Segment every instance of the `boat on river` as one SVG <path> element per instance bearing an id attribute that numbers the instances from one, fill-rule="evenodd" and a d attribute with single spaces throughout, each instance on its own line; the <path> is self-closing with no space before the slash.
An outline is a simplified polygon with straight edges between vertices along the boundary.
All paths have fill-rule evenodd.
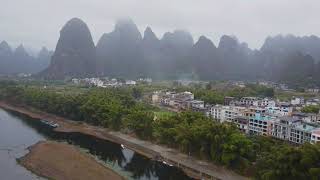
<path id="1" fill-rule="evenodd" d="M 52 121 L 45 120 L 41 120 L 42 123 L 52 128 L 56 128 L 59 127 L 59 124 L 56 123 Z"/>

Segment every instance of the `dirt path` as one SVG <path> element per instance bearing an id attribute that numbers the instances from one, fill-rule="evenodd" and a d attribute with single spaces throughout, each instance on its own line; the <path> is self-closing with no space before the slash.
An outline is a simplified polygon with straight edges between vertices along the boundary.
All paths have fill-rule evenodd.
<path id="1" fill-rule="evenodd" d="M 30 153 L 20 159 L 19 160 L 21 164 L 34 173 L 43 177 L 47 177 L 51 179 L 64 180 L 97 180 L 101 179 L 106 180 L 123 180 L 123 178 L 115 172 L 100 164 L 94 159 L 88 155 L 81 152 L 73 146 L 67 144 L 54 142 L 50 141 L 44 141 L 36 144 L 30 147 Z"/>
<path id="2" fill-rule="evenodd" d="M 124 144 L 128 148 L 138 153 L 150 158 L 159 157 L 164 160 L 180 168 L 184 171 L 190 176 L 198 179 L 200 178 L 211 179 L 212 176 L 216 179 L 233 180 L 245 180 L 249 179 L 223 167 L 215 165 L 213 163 L 205 161 L 190 157 L 185 154 L 181 153 L 177 150 L 151 143 L 151 142 L 141 140 L 122 133 L 118 132 L 111 131 L 107 129 L 90 125 L 84 123 L 80 123 L 40 111 L 34 109 L 29 107 L 18 106 L 14 106 L 4 102 L 0 102 L 0 107 L 27 115 L 38 120 L 43 119 L 53 121 L 59 124 L 59 128 L 56 128 L 55 131 L 62 132 L 77 132 L 93 136 L 110 141 L 120 144 Z"/>

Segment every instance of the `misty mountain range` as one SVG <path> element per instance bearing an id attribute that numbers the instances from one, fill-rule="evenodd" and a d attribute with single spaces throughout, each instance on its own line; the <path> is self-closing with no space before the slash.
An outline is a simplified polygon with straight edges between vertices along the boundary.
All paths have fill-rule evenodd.
<path id="1" fill-rule="evenodd" d="M 60 36 L 49 66 L 45 70 L 38 74 L 41 77 L 48 79 L 63 79 L 67 77 L 105 76 L 131 78 L 142 77 L 150 77 L 156 79 L 174 79 L 189 78 L 204 80 L 268 80 L 287 83 L 293 85 L 301 85 L 316 86 L 320 84 L 320 38 L 315 36 L 296 37 L 292 35 L 282 36 L 268 37 L 262 47 L 258 50 L 251 50 L 246 43 L 239 42 L 236 37 L 223 35 L 217 47 L 211 40 L 202 35 L 195 43 L 189 32 L 180 30 L 165 33 L 161 39 L 156 36 L 150 27 L 147 27 L 142 35 L 132 20 L 122 20 L 117 22 L 112 32 L 103 34 L 95 46 L 88 26 L 81 19 L 75 18 L 67 22 L 60 32 Z"/>
<path id="2" fill-rule="evenodd" d="M 23 45 L 19 45 L 14 51 L 6 41 L 2 41 L 0 44 L 0 74 L 7 74 L 5 75 L 12 74 L 25 73 L 30 74 L 37 73 L 47 68 L 50 63 L 51 57 L 53 53 L 46 48 L 44 47 L 42 48 L 36 57 L 32 56 L 28 53 Z"/>

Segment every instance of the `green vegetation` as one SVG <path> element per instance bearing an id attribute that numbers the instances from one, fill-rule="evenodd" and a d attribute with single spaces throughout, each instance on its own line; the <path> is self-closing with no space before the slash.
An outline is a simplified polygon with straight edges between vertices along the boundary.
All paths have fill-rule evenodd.
<path id="1" fill-rule="evenodd" d="M 301 111 L 305 113 L 318 113 L 320 109 L 320 106 L 318 105 L 312 105 L 304 107 Z"/>
<path id="2" fill-rule="evenodd" d="M 211 104 L 223 104 L 225 95 L 226 96 L 231 96 L 237 98 L 245 97 L 247 96 L 268 97 L 274 97 L 274 92 L 273 88 L 269 88 L 255 84 L 250 84 L 248 85 L 244 88 L 237 87 L 233 87 L 225 89 L 221 89 L 217 90 L 215 89 L 211 89 L 212 84 L 208 84 L 207 87 L 195 86 L 187 87 L 183 86 L 179 86 L 179 85 L 171 90 L 175 90 L 179 92 L 186 91 L 190 91 L 194 93 L 196 99 L 199 99 Z"/>
<path id="3" fill-rule="evenodd" d="M 255 84 L 249 84 L 244 88 L 234 88 L 226 92 L 227 97 L 228 96 L 232 96 L 238 98 L 244 97 L 247 96 L 267 97 L 274 97 L 274 92 L 273 88 L 270 88 L 263 86 Z"/>
<path id="4" fill-rule="evenodd" d="M 317 96 L 314 94 L 305 92 L 289 91 L 282 91 L 279 90 L 275 91 L 275 97 L 281 100 L 282 101 L 287 101 L 291 100 L 292 97 L 305 97 L 303 98 L 307 99 Z"/>
<path id="5" fill-rule="evenodd" d="M 270 147 L 270 151 L 267 153 L 265 153 L 258 159 L 256 169 L 257 169 L 256 176 L 257 179 L 282 179 L 286 180 L 295 179 L 312 179 L 317 180 L 320 176 L 320 145 L 318 144 L 316 145 L 306 144 L 298 148 L 289 146 L 280 146 Z"/>
<path id="6" fill-rule="evenodd" d="M 193 112 L 171 113 L 160 111 L 135 99 L 140 97 L 138 91 L 131 88 L 118 88 L 106 89 L 92 88 L 81 93 L 55 92 L 51 89 L 46 89 L 33 86 L 18 85 L 10 82 L 0 83 L 0 99 L 8 101 L 31 106 L 44 111 L 72 119 L 116 130 L 125 130 L 135 134 L 142 139 L 146 139 L 178 149 L 190 155 L 209 160 L 217 164 L 223 165 L 243 174 L 252 176 L 258 179 L 268 180 L 271 179 L 318 179 L 320 176 L 320 144 L 314 145 L 307 144 L 299 147 L 294 147 L 283 142 L 266 137 L 248 137 L 240 132 L 234 125 L 218 123 L 200 113 Z"/>
<path id="7" fill-rule="evenodd" d="M 154 111 L 154 114 L 157 119 L 161 119 L 168 118 L 172 117 L 175 113 L 174 112 L 166 111 L 162 110 L 164 111 Z"/>

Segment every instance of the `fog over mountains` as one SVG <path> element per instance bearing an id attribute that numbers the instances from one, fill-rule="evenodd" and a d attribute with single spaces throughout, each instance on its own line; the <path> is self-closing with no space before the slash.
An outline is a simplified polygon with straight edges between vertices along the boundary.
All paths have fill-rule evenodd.
<path id="1" fill-rule="evenodd" d="M 28 54 L 28 53 L 23 45 L 19 45 L 16 49 L 12 49 L 9 44 L 5 41 L 0 42 L 0 74 L 7 74 L 30 73 L 37 73 L 41 71 L 46 68 L 49 64 L 50 62 L 51 56 L 53 53 L 48 50 L 44 47 L 42 48 L 36 57 L 34 57 Z"/>
<path id="2" fill-rule="evenodd" d="M 315 36 L 296 37 L 292 35 L 268 37 L 262 47 L 258 50 L 251 50 L 246 43 L 241 42 L 235 37 L 225 35 L 221 37 L 219 44 L 215 45 L 212 41 L 204 36 L 195 41 L 189 32 L 181 30 L 165 33 L 161 39 L 156 36 L 151 27 L 147 27 L 142 35 L 132 20 L 121 20 L 117 22 L 113 31 L 103 35 L 95 46 L 92 39 L 90 31 L 85 23 L 77 17 L 66 23 L 60 33 L 60 37 L 48 68 L 41 72 L 39 76 L 49 79 L 62 79 L 69 77 L 105 76 L 126 78 L 149 77 L 156 79 L 174 79 L 189 78 L 203 80 L 270 80 L 295 85 L 303 83 L 312 86 L 317 86 L 320 82 L 320 38 Z M 5 42 L 0 45 L 0 59 L 1 67 L 9 67 L 8 63 L 17 61 L 3 61 L 7 56 L 22 57 L 25 62 L 31 62 L 30 57 L 23 53 L 23 46 L 12 52 Z M 28 71 L 34 73 L 35 63 Z"/>

